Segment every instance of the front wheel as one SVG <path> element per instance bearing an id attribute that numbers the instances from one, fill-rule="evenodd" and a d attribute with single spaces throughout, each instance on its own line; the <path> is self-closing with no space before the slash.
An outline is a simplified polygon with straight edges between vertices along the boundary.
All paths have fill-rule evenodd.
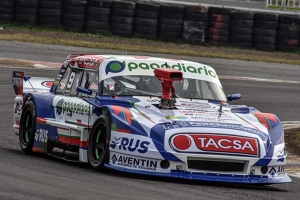
<path id="1" fill-rule="evenodd" d="M 35 135 L 36 123 L 36 109 L 35 105 L 33 101 L 27 101 L 22 112 L 20 123 L 19 136 L 19 141 L 21 149 L 27 154 L 31 154 Z"/>
<path id="2" fill-rule="evenodd" d="M 104 171 L 104 164 L 108 162 L 109 162 L 109 151 L 110 131 L 111 133 L 110 125 L 111 127 L 109 118 L 105 115 L 101 115 L 94 123 L 89 135 L 88 148 L 88 160 L 92 168 L 97 171 Z"/>

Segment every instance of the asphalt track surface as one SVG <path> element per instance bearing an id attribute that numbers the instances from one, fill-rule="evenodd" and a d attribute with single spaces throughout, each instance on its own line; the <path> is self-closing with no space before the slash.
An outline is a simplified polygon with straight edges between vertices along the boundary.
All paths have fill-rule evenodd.
<path id="1" fill-rule="evenodd" d="M 154 199 L 158 200 L 175 199 L 274 199 L 300 199 L 300 179 L 292 178 L 293 182 L 289 184 L 266 186 L 250 186 L 246 185 L 182 180 L 178 179 L 156 178 L 117 172 L 101 173 L 94 172 L 89 166 L 66 162 L 41 155 L 27 156 L 20 149 L 17 136 L 12 132 L 12 117 L 14 94 L 11 83 L 12 68 L 0 68 L 0 199 L 78 199 L 129 199 L 133 200 Z M 242 99 L 234 103 L 256 106 L 259 110 L 266 112 L 274 112 L 284 121 L 299 121 L 298 109 L 300 105 L 299 96 L 299 84 L 284 83 L 260 82 L 253 81 L 221 79 L 224 89 L 227 94 L 238 92 L 242 93 Z M 252 77 L 299 81 L 300 70 L 298 66 L 235 61 L 168 55 L 158 55 L 165 57 L 198 61 L 213 66 L 219 75 Z M 51 62 L 63 62 L 68 53 L 79 52 L 91 52 L 119 54 L 121 52 L 58 46 L 6 42 L 0 41 L 0 57 L 36 60 Z M 26 75 L 44 77 L 55 77 L 56 71 L 37 69 L 24 69 Z"/>

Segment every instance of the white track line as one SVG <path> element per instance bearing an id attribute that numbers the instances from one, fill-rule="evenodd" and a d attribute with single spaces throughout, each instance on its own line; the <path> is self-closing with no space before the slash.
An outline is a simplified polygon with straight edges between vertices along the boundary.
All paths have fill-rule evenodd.
<path id="1" fill-rule="evenodd" d="M 252 77 L 247 77 L 231 76 L 227 76 L 219 75 L 220 80 L 221 79 L 238 80 L 254 81 L 265 82 L 269 82 L 286 83 L 299 84 L 300 82 L 300 81 L 291 81 L 287 80 L 273 79 L 256 78 Z"/>

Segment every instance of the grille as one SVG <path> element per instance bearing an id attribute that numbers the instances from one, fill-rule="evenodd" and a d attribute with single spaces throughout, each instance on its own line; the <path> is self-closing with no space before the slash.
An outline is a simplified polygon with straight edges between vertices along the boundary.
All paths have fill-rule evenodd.
<path id="1" fill-rule="evenodd" d="M 193 169 L 207 171 L 229 172 L 244 172 L 245 162 L 232 162 L 216 161 L 198 160 L 188 160 L 188 167 L 189 169 Z"/>

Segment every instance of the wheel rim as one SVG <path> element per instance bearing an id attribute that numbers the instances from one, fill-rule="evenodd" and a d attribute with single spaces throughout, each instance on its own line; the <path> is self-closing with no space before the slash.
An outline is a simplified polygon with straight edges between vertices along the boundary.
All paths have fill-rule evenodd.
<path id="1" fill-rule="evenodd" d="M 105 124 L 99 124 L 96 128 L 95 134 L 93 135 L 92 144 L 92 156 L 95 163 L 97 163 L 101 162 L 101 158 L 105 152 L 106 144 L 106 133 Z"/>
<path id="2" fill-rule="evenodd" d="M 24 119 L 25 119 L 22 125 L 23 143 L 25 146 L 29 143 L 32 132 L 32 119 L 30 110 L 26 110 L 24 115 Z"/>

